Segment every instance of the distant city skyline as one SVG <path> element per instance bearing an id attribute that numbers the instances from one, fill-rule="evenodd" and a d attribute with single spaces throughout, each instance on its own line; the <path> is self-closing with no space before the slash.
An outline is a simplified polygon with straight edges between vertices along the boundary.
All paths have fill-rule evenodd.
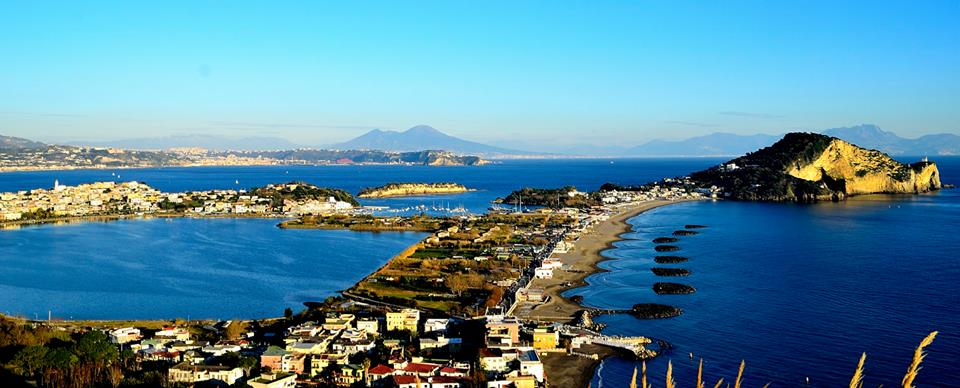
<path id="1" fill-rule="evenodd" d="M 460 4 L 444 2 L 339 4 L 194 2 L 174 4 L 23 2 L 6 3 L 7 20 L 0 28 L 0 134 L 49 142 L 96 141 L 202 134 L 235 137 L 270 136 L 310 146 L 343 142 L 373 129 L 400 130 L 425 123 L 457 137 L 497 145 L 560 147 L 571 145 L 637 145 L 653 139 L 680 139 L 717 132 L 744 134 L 813 131 L 871 122 L 907 138 L 934 133 L 960 133 L 960 76 L 959 28 L 955 22 L 960 3 L 950 1 L 774 4 L 756 1 L 729 3 L 557 3 L 547 2 Z"/>

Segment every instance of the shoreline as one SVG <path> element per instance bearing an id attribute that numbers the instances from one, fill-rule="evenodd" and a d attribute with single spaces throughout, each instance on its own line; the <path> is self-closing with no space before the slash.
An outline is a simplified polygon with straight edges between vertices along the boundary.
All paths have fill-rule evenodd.
<path id="1" fill-rule="evenodd" d="M 193 215 L 180 212 L 174 213 L 154 213 L 132 214 L 108 214 L 94 215 L 68 216 L 40 219 L 17 220 L 7 221 L 0 221 L 0 230 L 31 226 L 53 225 L 62 224 L 97 222 L 105 222 L 140 219 L 170 219 L 174 218 L 193 219 L 275 219 L 290 218 L 291 216 L 285 215 L 251 214 L 247 215 L 241 214 L 222 214 L 200 215 Z"/>
<path id="2" fill-rule="evenodd" d="M 567 322 L 574 319 L 577 312 L 589 308 L 561 295 L 566 291 L 588 285 L 586 278 L 597 273 L 608 272 L 598 266 L 601 262 L 614 259 L 603 255 L 602 252 L 614 248 L 616 242 L 625 240 L 620 236 L 631 231 L 632 225 L 627 220 L 650 210 L 669 205 L 697 201 L 697 200 L 686 199 L 673 201 L 663 200 L 655 200 L 628 207 L 608 219 L 590 228 L 574 242 L 574 248 L 569 252 L 555 255 L 571 269 L 566 271 L 555 271 L 553 279 L 535 279 L 530 283 L 530 287 L 544 288 L 544 295 L 549 296 L 549 300 L 517 316 L 523 319 L 531 319 L 561 322 Z"/>
<path id="3" fill-rule="evenodd" d="M 574 248 L 569 252 L 557 255 L 565 265 L 571 265 L 571 271 L 554 271 L 562 275 L 549 279 L 534 279 L 529 286 L 543 287 L 545 295 L 549 296 L 548 302 L 538 305 L 526 314 L 517 316 L 522 319 L 550 320 L 564 323 L 573 320 L 576 312 L 589 308 L 562 295 L 565 291 L 590 285 L 586 278 L 594 274 L 610 271 L 599 267 L 599 263 L 614 259 L 601 254 L 606 250 L 616 248 L 615 243 L 626 239 L 621 236 L 631 231 L 633 226 L 626 221 L 652 209 L 675 204 L 697 201 L 689 199 L 672 201 L 656 200 L 625 208 L 605 221 L 591 227 L 574 242 Z M 581 357 L 566 358 L 561 362 L 544 362 L 544 368 L 551 376 L 559 374 L 568 377 L 557 386 L 563 387 L 589 384 L 596 374 L 598 366 L 607 358 L 618 355 L 617 351 L 601 346 L 592 347 L 597 358 L 589 361 Z M 564 375 L 563 371 L 570 368 L 571 363 L 577 366 L 578 373 L 571 376 Z"/>

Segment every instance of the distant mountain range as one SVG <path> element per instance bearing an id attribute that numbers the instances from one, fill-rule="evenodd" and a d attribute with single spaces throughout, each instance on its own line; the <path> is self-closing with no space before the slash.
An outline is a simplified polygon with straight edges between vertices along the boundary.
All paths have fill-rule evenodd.
<path id="1" fill-rule="evenodd" d="M 822 134 L 839 138 L 862 147 L 878 150 L 891 155 L 929 156 L 944 155 L 960 155 L 960 135 L 954 134 L 932 134 L 913 139 L 904 138 L 871 124 L 863 124 L 858 126 L 828 129 L 822 132 Z"/>
<path id="2" fill-rule="evenodd" d="M 46 144 L 22 138 L 0 135 L 0 150 L 13 150 L 34 149 L 45 148 Z"/>
<path id="3" fill-rule="evenodd" d="M 429 126 L 418 126 L 402 132 L 375 130 L 346 142 L 328 146 L 337 149 L 372 149 L 394 151 L 406 151 L 420 149 L 436 149 L 465 154 L 478 154 L 486 156 L 560 156 L 564 155 L 581 156 L 642 157 L 683 157 L 738 156 L 770 145 L 783 138 L 782 134 L 773 135 L 765 134 L 743 135 L 719 132 L 682 140 L 653 140 L 637 146 L 595 146 L 585 145 L 556 150 L 533 152 L 497 147 L 460 139 L 443 133 Z M 960 155 L 960 136 L 953 134 L 940 134 L 928 135 L 915 139 L 903 138 L 869 123 L 857 126 L 826 129 L 821 134 L 837 137 L 865 148 L 875 149 L 893 155 L 930 156 L 941 155 Z"/>
<path id="4" fill-rule="evenodd" d="M 424 150 L 441 150 L 463 155 L 476 155 L 486 157 L 549 157 L 576 156 L 639 157 L 671 157 L 738 156 L 774 143 L 783 136 L 766 134 L 742 135 L 721 132 L 679 140 L 653 140 L 637 146 L 603 146 L 581 145 L 564 148 L 547 148 L 529 144 L 525 147 L 536 151 L 511 149 L 457 138 L 426 125 L 419 125 L 404 131 L 395 131 L 375 129 L 345 142 L 321 146 L 303 146 L 278 137 L 256 137 L 234 138 L 206 135 L 190 135 L 132 139 L 103 142 L 69 142 L 74 145 L 143 150 L 161 150 L 184 147 L 199 147 L 217 151 L 244 151 L 289 150 L 303 148 L 347 150 L 374 150 L 394 152 L 406 152 Z M 904 138 L 871 124 L 827 129 L 822 134 L 839 138 L 865 148 L 875 149 L 893 155 L 923 156 L 960 155 L 960 136 L 953 134 L 932 134 L 913 139 Z M 18 149 L 44 147 L 43 143 L 12 137 L 0 136 L 0 149 Z"/>
<path id="5" fill-rule="evenodd" d="M 388 131 L 376 129 L 370 131 L 365 134 L 345 142 L 326 146 L 335 149 L 355 149 L 382 150 L 399 152 L 425 149 L 442 150 L 462 154 L 472 154 L 484 156 L 499 155 L 524 155 L 532 153 L 523 151 L 507 149 L 462 139 L 448 135 L 432 127 L 425 125 L 419 125 L 404 131 Z"/>
<path id="6" fill-rule="evenodd" d="M 141 150 L 164 150 L 172 148 L 181 148 L 198 147 L 216 151 L 237 150 L 287 150 L 304 147 L 284 139 L 276 137 L 252 137 L 234 138 L 210 135 L 178 135 L 172 136 L 149 138 L 135 138 L 110 141 L 73 141 L 68 143 L 72 145 Z"/>

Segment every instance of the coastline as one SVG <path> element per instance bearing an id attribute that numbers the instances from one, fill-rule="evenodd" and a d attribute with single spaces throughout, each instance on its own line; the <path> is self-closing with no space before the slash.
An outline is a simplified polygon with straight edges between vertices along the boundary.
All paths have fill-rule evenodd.
<path id="1" fill-rule="evenodd" d="M 626 220 L 653 209 L 679 203 L 691 202 L 696 200 L 685 199 L 672 201 L 664 200 L 654 200 L 627 207 L 605 221 L 591 227 L 574 242 L 574 248 L 569 252 L 556 255 L 569 270 L 555 271 L 553 279 L 535 279 L 530 283 L 530 287 L 543 288 L 545 295 L 549 297 L 549 301 L 524 312 L 518 312 L 517 316 L 524 319 L 533 319 L 560 322 L 572 321 L 578 311 L 585 309 L 583 305 L 561 295 L 566 291 L 588 285 L 586 278 L 596 273 L 607 271 L 599 267 L 600 263 L 612 259 L 602 255 L 602 252 L 615 247 L 614 243 L 622 240 L 621 235 L 630 231 L 632 227 Z"/>
<path id="2" fill-rule="evenodd" d="M 605 221 L 591 227 L 574 242 L 574 248 L 569 252 L 557 255 L 565 265 L 571 268 L 567 271 L 556 271 L 553 279 L 534 279 L 529 286 L 544 288 L 544 294 L 549 297 L 549 301 L 521 314 L 515 314 L 522 319 L 534 319 L 567 323 L 573 320 L 577 312 L 587 308 L 561 295 L 566 291 L 588 285 L 586 278 L 594 274 L 608 271 L 598 266 L 602 262 L 613 259 L 602 255 L 603 251 L 614 248 L 617 241 L 625 240 L 621 236 L 633 228 L 626 220 L 653 209 L 674 204 L 696 201 L 692 199 L 674 201 L 660 200 L 646 202 L 625 208 Z M 604 359 L 619 354 L 618 351 L 602 346 L 594 346 L 588 349 L 597 357 L 592 359 L 581 356 L 564 356 L 551 359 L 545 357 L 544 369 L 551 376 L 563 376 L 560 380 L 550 385 L 561 387 L 582 387 L 588 385 L 596 373 L 596 369 Z"/>

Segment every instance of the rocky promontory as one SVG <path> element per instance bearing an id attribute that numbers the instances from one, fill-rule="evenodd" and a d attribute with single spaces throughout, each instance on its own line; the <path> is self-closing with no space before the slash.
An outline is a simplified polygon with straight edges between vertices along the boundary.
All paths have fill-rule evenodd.
<path id="1" fill-rule="evenodd" d="M 451 183 L 390 183 L 382 186 L 362 189 L 357 196 L 360 198 L 378 198 L 425 195 L 454 194 L 470 191 L 471 190 L 461 184 Z"/>
<path id="2" fill-rule="evenodd" d="M 904 164 L 879 151 L 862 148 L 837 138 L 813 133 L 789 133 L 781 140 L 770 146 L 706 170 L 691 174 L 691 179 L 705 187 L 717 186 L 726 198 L 741 200 L 812 202 L 824 200 L 842 200 L 849 196 L 884 193 L 920 193 L 941 189 L 940 175 L 936 164 L 925 159 L 911 164 Z"/>

